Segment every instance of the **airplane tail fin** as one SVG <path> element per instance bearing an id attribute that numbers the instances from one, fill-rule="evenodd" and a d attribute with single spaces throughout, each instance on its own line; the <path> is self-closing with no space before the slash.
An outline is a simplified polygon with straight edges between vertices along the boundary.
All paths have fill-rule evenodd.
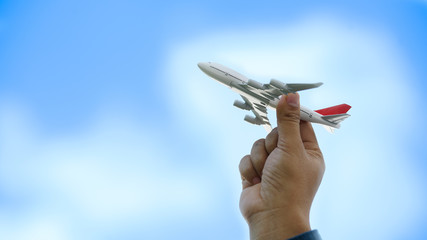
<path id="1" fill-rule="evenodd" d="M 344 114 L 352 107 L 349 105 L 345 104 L 342 104 L 338 105 L 322 109 L 316 110 L 314 111 L 324 116 L 331 115 L 340 114 Z"/>
<path id="2" fill-rule="evenodd" d="M 322 117 L 321 118 L 333 124 L 334 126 L 335 127 L 325 126 L 325 129 L 329 132 L 333 133 L 334 128 L 338 128 L 340 127 L 340 123 L 350 116 L 350 115 L 346 113 L 348 112 L 351 107 L 350 105 L 345 104 L 341 104 L 339 105 L 317 110 L 314 111 L 322 115 Z"/>

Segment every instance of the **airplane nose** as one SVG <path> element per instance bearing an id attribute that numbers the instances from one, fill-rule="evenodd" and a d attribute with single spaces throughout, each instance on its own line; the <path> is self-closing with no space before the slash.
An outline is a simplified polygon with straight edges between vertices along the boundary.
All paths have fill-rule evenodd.
<path id="1" fill-rule="evenodd" d="M 206 69 L 208 64 L 205 62 L 201 62 L 197 64 L 199 65 L 198 66 L 202 71 Z"/>

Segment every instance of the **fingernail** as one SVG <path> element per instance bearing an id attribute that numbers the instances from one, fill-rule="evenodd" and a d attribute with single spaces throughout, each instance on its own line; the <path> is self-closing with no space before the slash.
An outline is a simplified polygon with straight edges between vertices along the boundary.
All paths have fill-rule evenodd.
<path id="1" fill-rule="evenodd" d="M 299 106 L 299 94 L 297 93 L 293 94 L 295 93 L 289 93 L 286 98 L 287 104 L 292 107 L 298 108 Z"/>
<path id="2" fill-rule="evenodd" d="M 259 177 L 255 177 L 256 178 L 253 178 L 252 182 L 254 183 L 252 184 L 257 184 L 261 182 L 260 178 Z"/>

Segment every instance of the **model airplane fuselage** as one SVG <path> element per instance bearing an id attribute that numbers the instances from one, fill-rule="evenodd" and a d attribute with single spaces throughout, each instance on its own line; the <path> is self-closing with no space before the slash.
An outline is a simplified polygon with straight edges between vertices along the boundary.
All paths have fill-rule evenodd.
<path id="1" fill-rule="evenodd" d="M 250 110 L 254 113 L 255 117 L 246 115 L 244 120 L 252 124 L 261 125 L 269 132 L 272 128 L 267 116 L 267 107 L 275 109 L 282 95 L 308 89 L 319 87 L 323 83 L 303 84 L 285 84 L 277 80 L 272 79 L 269 84 L 263 84 L 250 79 L 235 71 L 217 63 L 207 62 L 198 63 L 200 69 L 209 76 L 230 88 L 242 96 L 243 101 L 236 100 L 233 105 L 244 110 Z M 315 111 L 300 105 L 300 116 L 302 120 L 318 123 L 324 125 L 327 130 L 331 132 L 336 128 L 340 128 L 340 122 L 351 115 L 345 113 L 352 107 L 346 104 L 343 104 Z"/>

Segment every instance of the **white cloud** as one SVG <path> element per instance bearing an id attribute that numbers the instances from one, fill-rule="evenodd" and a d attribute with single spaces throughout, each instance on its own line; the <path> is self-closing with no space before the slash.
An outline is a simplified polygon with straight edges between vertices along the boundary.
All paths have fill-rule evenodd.
<path id="1" fill-rule="evenodd" d="M 65 224 L 58 219 L 54 217 L 50 216 L 44 216 L 42 217 L 38 216 L 35 218 L 29 218 L 21 219 L 18 225 L 11 224 L 9 219 L 0 219 L 1 226 L 0 227 L 0 231 L 2 239 L 25 240 L 64 240 L 71 239 L 69 233 L 65 231 L 64 226 Z"/>
<path id="2" fill-rule="evenodd" d="M 148 230 L 154 226 L 176 220 L 177 216 L 183 221 L 190 221 L 213 213 L 212 206 L 216 206 L 213 196 L 218 194 L 217 189 L 207 189 L 206 185 L 212 185 L 210 175 L 197 172 L 197 169 L 186 169 L 180 166 L 172 152 L 165 150 L 161 142 L 162 134 L 155 134 L 155 129 L 143 127 L 131 118 L 119 117 L 126 114 L 102 114 L 92 125 L 82 132 L 51 138 L 37 133 L 37 127 L 31 124 L 35 122 L 22 104 L 12 104 L 10 100 L 1 102 L 0 112 L 0 178 L 2 201 L 0 208 L 0 219 L 4 224 L 0 229 L 0 236 L 8 236 L 3 239 L 80 239 L 87 232 L 87 228 L 102 228 L 104 233 L 108 231 L 120 231 L 120 227 L 127 228 L 137 221 L 139 230 Z M 6 211 L 9 207 L 3 203 L 11 201 L 12 209 Z M 22 208 L 26 209 L 24 213 L 18 210 Z"/>
<path id="3" fill-rule="evenodd" d="M 313 226 L 319 228 L 326 239 L 359 239 L 364 238 L 387 239 L 401 235 L 422 217 L 423 202 L 426 198 L 426 193 L 422 185 L 424 178 L 416 172 L 400 145 L 400 139 L 413 130 L 414 126 L 405 124 L 416 108 L 421 108 L 417 90 L 412 88 L 410 83 L 411 75 L 404 58 L 386 32 L 366 26 L 348 26 L 340 20 L 317 16 L 277 29 L 260 29 L 213 33 L 176 47 L 170 58 L 166 79 L 171 79 L 169 95 L 175 100 L 171 107 L 185 126 L 213 141 L 223 157 L 219 159 L 228 171 L 229 179 L 238 179 L 236 168 L 241 157 L 250 150 L 252 142 L 266 134 L 262 128 L 250 125 L 243 121 L 244 112 L 232 106 L 234 99 L 240 99 L 237 95 L 209 78 L 197 68 L 196 63 L 202 61 L 218 62 L 230 67 L 249 77 L 262 82 L 268 82 L 271 77 L 287 82 L 314 82 L 321 81 L 325 83 L 321 88 L 301 93 L 303 105 L 313 108 L 321 108 L 345 102 L 353 106 L 352 117 L 345 121 L 335 135 L 330 135 L 321 128 L 315 127 L 325 155 L 328 169 L 313 211 Z M 274 122 L 274 112 L 269 117 Z M 236 185 L 236 196 L 240 190 Z"/>

